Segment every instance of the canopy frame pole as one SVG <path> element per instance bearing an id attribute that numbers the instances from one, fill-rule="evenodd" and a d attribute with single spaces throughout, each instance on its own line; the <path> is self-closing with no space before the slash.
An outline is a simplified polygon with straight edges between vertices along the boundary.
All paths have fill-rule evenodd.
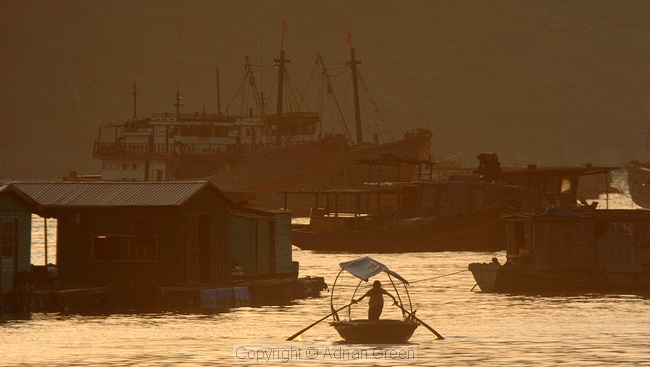
<path id="1" fill-rule="evenodd" d="M 392 277 L 389 273 L 385 273 L 387 274 L 390 281 L 396 294 L 400 304 L 403 304 L 401 297 L 401 296 Z M 405 313 L 403 309 L 402 312 L 402 317 L 405 317 Z"/>
<path id="2" fill-rule="evenodd" d="M 332 286 L 332 290 L 330 300 L 330 306 L 334 320 L 334 321 L 338 322 L 339 320 L 338 314 L 333 305 L 334 292 L 336 285 L 337 282 L 340 276 L 344 269 L 341 269 L 337 275 L 334 282 Z"/>

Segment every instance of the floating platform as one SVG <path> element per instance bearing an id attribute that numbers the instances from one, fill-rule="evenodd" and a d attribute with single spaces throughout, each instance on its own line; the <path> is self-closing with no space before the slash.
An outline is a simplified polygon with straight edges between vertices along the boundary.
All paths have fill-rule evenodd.
<path id="1" fill-rule="evenodd" d="M 179 311 L 214 311 L 225 310 L 233 307 L 287 304 L 296 299 L 320 297 L 321 291 L 328 288 L 323 277 L 302 277 L 261 280 L 220 287 L 160 287 L 148 284 L 126 283 L 100 287 L 91 287 L 68 289 L 56 289 L 57 284 L 48 284 L 46 289 L 35 288 L 30 293 L 4 295 L 0 296 L 0 314 L 14 314 L 32 312 L 94 313 L 135 312 L 144 312 L 170 310 Z"/>

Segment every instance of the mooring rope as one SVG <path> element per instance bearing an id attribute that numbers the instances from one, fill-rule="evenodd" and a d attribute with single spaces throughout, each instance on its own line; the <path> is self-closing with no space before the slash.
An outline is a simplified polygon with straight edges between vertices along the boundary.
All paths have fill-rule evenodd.
<path id="1" fill-rule="evenodd" d="M 422 281 L 430 280 L 444 277 L 461 273 L 467 271 L 469 271 L 469 269 L 465 269 L 451 273 L 446 274 L 433 277 L 420 279 L 408 282 L 410 283 L 414 283 Z"/>

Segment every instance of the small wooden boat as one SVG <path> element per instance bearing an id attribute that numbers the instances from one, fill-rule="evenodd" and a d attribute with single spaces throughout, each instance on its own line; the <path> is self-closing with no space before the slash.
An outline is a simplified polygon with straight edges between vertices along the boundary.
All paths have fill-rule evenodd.
<path id="1" fill-rule="evenodd" d="M 366 256 L 355 260 L 341 263 L 341 270 L 337 276 L 332 287 L 331 307 L 334 320 L 330 323 L 338 332 L 345 342 L 364 344 L 402 344 L 407 342 L 420 324 L 420 320 L 415 317 L 407 287 L 408 281 L 376 260 Z M 342 287 L 341 275 L 345 270 L 360 280 L 353 292 L 350 304 L 359 296 L 358 291 L 362 282 L 367 282 L 372 277 L 381 273 L 387 275 L 395 295 L 395 305 L 402 310 L 403 319 L 380 319 L 376 320 L 360 319 L 352 319 L 351 312 L 348 313 L 348 319 L 341 319 L 334 305 L 334 295 L 338 293 L 337 287 Z M 404 287 L 406 299 L 403 299 L 397 288 L 394 278 L 398 280 Z M 408 303 L 408 309 L 403 306 Z"/>
<path id="2" fill-rule="evenodd" d="M 403 320 L 371 320 L 362 319 L 355 320 L 332 322 L 331 324 L 346 342 L 364 344 L 400 344 L 407 343 L 417 327 L 420 325 L 417 321 Z"/>

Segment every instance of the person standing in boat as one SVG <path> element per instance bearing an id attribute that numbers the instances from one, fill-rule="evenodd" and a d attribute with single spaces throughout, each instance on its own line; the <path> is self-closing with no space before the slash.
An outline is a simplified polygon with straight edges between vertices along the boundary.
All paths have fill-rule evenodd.
<path id="1" fill-rule="evenodd" d="M 369 297 L 368 306 L 368 320 L 378 320 L 382 312 L 384 303 L 383 296 L 385 294 L 391 297 L 396 305 L 397 301 L 394 296 L 389 293 L 381 287 L 381 283 L 378 279 L 373 282 L 373 287 L 360 298 L 352 301 L 353 303 L 357 303 L 366 297 Z"/>

